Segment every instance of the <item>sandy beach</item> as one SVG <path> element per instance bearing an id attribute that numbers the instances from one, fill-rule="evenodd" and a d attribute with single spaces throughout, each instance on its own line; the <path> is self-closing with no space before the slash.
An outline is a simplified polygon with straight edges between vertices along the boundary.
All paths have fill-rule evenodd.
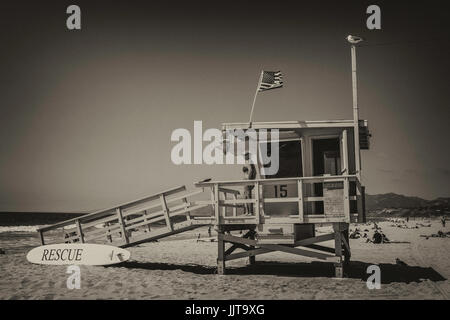
<path id="1" fill-rule="evenodd" d="M 256 266 L 248 266 L 246 258 L 227 262 L 227 275 L 222 276 L 216 275 L 217 242 L 197 241 L 197 235 L 206 236 L 206 229 L 198 229 L 158 242 L 152 242 L 130 248 L 131 260 L 122 264 L 107 267 L 95 266 L 81 266 L 81 288 L 70 290 L 66 287 L 67 266 L 47 266 L 31 264 L 25 258 L 27 251 L 40 244 L 36 233 L 17 231 L 0 233 L 0 246 L 6 253 L 0 255 L 0 299 L 449 299 L 450 292 L 450 238 L 424 238 L 419 235 L 430 235 L 439 231 L 450 231 L 450 227 L 443 228 L 438 220 L 431 221 L 431 227 L 401 229 L 386 221 L 378 224 L 393 243 L 377 244 L 367 243 L 365 238 L 351 239 L 352 256 L 348 277 L 343 279 L 334 278 L 334 271 L 332 262 L 316 261 L 285 253 L 270 253 L 258 256 Z M 367 274 L 365 269 L 372 264 L 380 265 L 381 272 L 381 289 L 369 290 L 366 285 Z M 372 231 L 373 225 L 358 225 L 359 229 Z M 316 233 L 327 232 L 327 227 L 320 227 Z M 419 221 L 409 221 L 408 226 L 413 227 Z M 406 264 L 396 263 L 397 258 Z"/>

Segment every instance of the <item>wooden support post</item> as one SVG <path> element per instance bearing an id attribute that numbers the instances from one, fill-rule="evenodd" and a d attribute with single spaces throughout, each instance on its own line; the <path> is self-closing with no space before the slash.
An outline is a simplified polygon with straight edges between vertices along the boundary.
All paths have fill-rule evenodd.
<path id="1" fill-rule="evenodd" d="M 105 226 L 109 228 L 107 228 L 107 234 L 108 232 L 107 236 L 107 240 L 110 242 L 112 242 L 112 237 L 110 233 L 109 235 L 110 230 L 109 225 L 110 227 L 110 223 L 108 222 L 106 222 Z"/>
<path id="2" fill-rule="evenodd" d="M 143 214 L 145 218 L 144 221 L 147 222 L 148 220 L 146 216 L 147 216 L 147 210 L 145 210 L 144 209 Z M 148 231 L 151 232 L 150 222 L 147 226 Z"/>
<path id="3" fill-rule="evenodd" d="M 249 264 L 252 265 L 256 264 L 256 256 L 254 255 L 250 256 L 249 257 Z M 252 230 L 250 230 L 250 232 L 249 239 L 254 240 L 255 240 L 255 232 Z M 253 245 L 249 246 L 251 251 L 255 249 L 255 246 L 251 246 Z"/>
<path id="4" fill-rule="evenodd" d="M 303 185 L 302 180 L 299 179 L 297 182 L 298 190 L 298 201 L 299 219 L 300 223 L 303 223 L 304 221 L 304 216 L 303 197 Z"/>
<path id="5" fill-rule="evenodd" d="M 344 178 L 343 184 L 343 188 L 344 198 L 343 197 L 344 205 L 344 215 L 346 219 L 346 221 L 351 221 L 350 213 L 349 186 L 349 180 L 348 178 Z"/>
<path id="6" fill-rule="evenodd" d="M 169 230 L 169 231 L 173 231 L 173 227 L 171 222 L 169 214 L 169 210 L 167 204 L 164 194 L 161 194 L 160 197 L 161 205 L 163 210 L 166 223 L 166 225 Z"/>
<path id="7" fill-rule="evenodd" d="M 233 214 L 233 217 L 236 217 L 237 215 L 237 208 L 235 205 L 232 210 Z M 237 200 L 237 194 L 235 193 L 233 193 L 233 200 Z"/>
<path id="8" fill-rule="evenodd" d="M 118 219 L 119 224 L 121 229 L 122 237 L 124 240 L 127 245 L 129 242 L 129 241 L 128 235 L 125 228 L 124 218 L 123 220 L 122 212 L 121 208 L 116 208 L 116 212 Z"/>
<path id="9" fill-rule="evenodd" d="M 222 228 L 219 227 L 217 233 L 218 231 L 218 249 L 217 268 L 217 274 L 222 275 L 226 274 L 225 273 L 225 243 L 223 238 L 224 234 Z"/>
<path id="10" fill-rule="evenodd" d="M 362 223 L 366 223 L 366 213 L 365 196 L 365 186 L 361 186 L 361 193 L 362 211 Z"/>
<path id="11" fill-rule="evenodd" d="M 40 239 L 42 245 L 45 245 L 44 236 L 42 231 L 39 231 L 39 235 Z"/>
<path id="12" fill-rule="evenodd" d="M 333 227 L 335 236 L 335 254 L 338 258 L 339 260 L 340 261 L 334 264 L 335 268 L 335 276 L 338 278 L 343 278 L 343 274 L 342 251 L 342 235 L 340 225 L 340 223 L 333 223 Z"/>
<path id="13" fill-rule="evenodd" d="M 185 196 L 182 200 L 184 204 L 185 202 L 186 209 L 189 205 L 189 204 L 186 197 Z M 190 211 L 187 211 L 186 214 L 187 221 L 190 221 L 191 220 Z"/>
<path id="14" fill-rule="evenodd" d="M 257 182 L 255 184 L 254 190 L 255 188 L 255 198 L 254 211 L 256 218 L 256 223 L 259 224 L 260 222 L 260 207 L 261 203 L 260 198 L 261 200 L 260 189 L 260 184 L 261 183 Z"/>
<path id="15" fill-rule="evenodd" d="M 81 243 L 84 243 L 84 237 L 80 221 L 78 220 L 76 220 L 77 232 Z"/>
<path id="16" fill-rule="evenodd" d="M 213 198 L 215 214 L 216 224 L 219 225 L 220 225 L 221 221 L 220 217 L 219 198 L 219 188 L 218 184 L 214 184 L 213 191 Z"/>
<path id="17" fill-rule="evenodd" d="M 222 217 L 226 217 L 227 208 L 228 207 L 224 206 L 222 208 Z M 223 200 L 227 200 L 227 192 L 222 192 L 223 196 Z M 220 197 L 220 191 L 219 193 L 219 199 Z"/>
<path id="18" fill-rule="evenodd" d="M 346 229 L 342 231 L 342 239 L 343 247 L 344 263 L 343 268 L 344 266 L 344 273 L 348 268 L 349 264 L 351 255 L 349 239 L 349 230 L 347 227 Z"/>

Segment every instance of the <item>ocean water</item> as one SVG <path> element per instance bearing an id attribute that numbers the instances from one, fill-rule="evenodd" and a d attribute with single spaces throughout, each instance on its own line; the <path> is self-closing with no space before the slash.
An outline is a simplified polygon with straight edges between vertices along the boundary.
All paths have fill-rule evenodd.
<path id="1" fill-rule="evenodd" d="M 52 224 L 69 219 L 77 217 L 84 214 L 80 213 L 55 213 L 33 212 L 0 212 L 0 233 L 11 232 L 36 232 L 37 229 L 46 225 Z"/>

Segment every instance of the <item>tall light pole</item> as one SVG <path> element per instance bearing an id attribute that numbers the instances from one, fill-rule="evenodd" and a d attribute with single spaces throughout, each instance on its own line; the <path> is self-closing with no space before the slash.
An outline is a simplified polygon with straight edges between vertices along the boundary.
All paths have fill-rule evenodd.
<path id="1" fill-rule="evenodd" d="M 361 180 L 361 165 L 360 154 L 359 131 L 359 114 L 357 94 L 357 78 L 356 55 L 356 44 L 364 40 L 363 38 L 355 36 L 349 35 L 346 40 L 351 44 L 351 56 L 352 78 L 353 105 L 354 134 L 355 154 L 355 168 L 357 177 L 360 182 Z"/>

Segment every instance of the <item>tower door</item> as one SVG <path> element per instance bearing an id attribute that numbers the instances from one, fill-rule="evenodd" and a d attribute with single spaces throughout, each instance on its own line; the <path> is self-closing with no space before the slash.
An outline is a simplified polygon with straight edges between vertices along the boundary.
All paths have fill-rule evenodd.
<path id="1" fill-rule="evenodd" d="M 342 171 L 341 162 L 341 138 L 324 138 L 322 139 L 312 139 L 312 154 L 313 176 L 340 175 Z M 313 192 L 315 197 L 324 197 L 323 183 L 314 183 Z M 313 208 L 314 214 L 324 214 L 324 205 L 323 201 L 314 202 Z"/>

